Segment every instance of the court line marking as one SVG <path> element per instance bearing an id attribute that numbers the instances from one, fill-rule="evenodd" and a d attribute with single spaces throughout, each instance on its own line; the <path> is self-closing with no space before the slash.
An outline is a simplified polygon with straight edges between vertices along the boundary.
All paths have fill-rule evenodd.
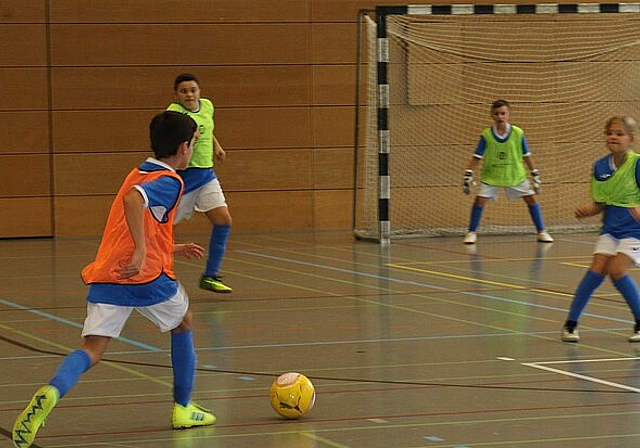
<path id="1" fill-rule="evenodd" d="M 640 411 L 627 410 L 618 412 L 606 412 L 523 417 L 499 418 L 479 418 L 471 420 L 423 421 L 414 421 L 407 423 L 390 423 L 384 426 L 384 429 L 406 429 L 440 427 L 463 427 L 471 425 L 489 425 L 530 422 L 543 422 L 549 420 L 565 420 L 571 426 L 570 420 L 576 420 L 573 427 L 588 418 L 623 417 L 638 416 Z M 514 446 L 525 443 L 538 445 L 542 442 L 583 441 L 611 439 L 624 439 L 640 437 L 640 432 L 630 434 L 612 434 L 593 436 L 574 436 L 517 440 L 482 442 L 475 442 L 472 446 Z M 205 435 L 190 433 L 189 441 L 207 439 L 222 440 L 280 435 L 300 435 L 301 431 L 284 429 L 277 431 L 263 431 L 245 432 L 241 434 L 221 433 L 213 433 Z M 369 423 L 362 426 L 342 426 L 327 428 L 314 428 L 314 434 L 320 434 L 369 431 L 373 428 Z M 79 443 L 67 443 L 63 445 L 46 445 L 51 448 L 87 447 L 87 441 Z M 144 437 L 144 442 L 163 442 L 169 440 L 177 441 L 176 437 Z M 223 430 L 236 426 L 252 428 L 266 425 L 263 423 L 253 425 L 219 425 L 213 429 Z M 84 434 L 78 437 L 86 438 L 114 434 L 113 432 L 101 432 L 103 433 Z M 132 443 L 140 440 L 139 437 L 134 439 L 126 439 L 118 440 L 118 443 Z M 143 436 L 159 432 L 167 431 L 163 430 L 138 432 Z M 452 448 L 451 444 L 444 445 L 428 445 L 433 448 Z M 64 436 L 45 436 L 51 443 Z M 103 446 L 112 446 L 107 442 L 95 442 L 90 445 Z M 326 422 L 332 422 L 336 420 L 322 420 Z M 75 437 L 72 435 L 63 435 L 67 437 Z"/>
<path id="2" fill-rule="evenodd" d="M 314 268 L 345 273 L 352 275 L 362 276 L 390 282 L 433 289 L 447 292 L 451 292 L 499 301 L 536 308 L 545 309 L 556 311 L 566 312 L 565 308 L 556 307 L 521 301 L 499 297 L 492 295 L 469 291 L 461 291 L 445 287 L 437 286 L 427 283 L 403 280 L 391 277 L 361 272 L 354 270 L 339 268 L 321 264 L 313 263 L 249 251 L 240 250 L 236 252 L 252 256 L 290 263 Z M 518 285 L 490 281 L 436 271 L 425 270 L 408 267 L 404 269 L 415 271 L 428 273 L 432 275 L 443 277 L 454 277 L 460 280 L 475 283 L 490 282 L 497 285 L 512 289 L 548 295 L 556 295 L 564 297 L 572 297 L 572 294 L 525 287 Z M 631 319 L 623 319 L 586 312 L 584 315 L 610 321 L 624 323 L 632 323 Z"/>
<path id="3" fill-rule="evenodd" d="M 513 289 L 525 290 L 530 288 L 524 286 L 482 279 L 476 279 L 472 277 L 465 276 L 438 271 L 434 271 L 426 269 L 413 267 L 400 264 L 391 263 L 388 266 L 398 269 L 434 275 L 441 277 L 450 278 L 467 281 L 472 281 L 475 283 L 490 284 L 490 285 L 506 287 Z M 530 290 L 535 291 L 535 288 Z"/>
<path id="4" fill-rule="evenodd" d="M 257 253 L 252 251 L 247 251 L 241 250 L 236 252 L 252 256 L 287 262 L 300 265 L 328 270 L 354 275 L 386 281 L 423 287 L 427 287 L 438 290 L 447 291 L 452 291 L 449 288 L 417 282 L 402 280 L 391 277 L 357 271 L 349 269 L 337 268 L 337 267 L 313 263 L 281 257 Z"/>
<path id="5" fill-rule="evenodd" d="M 173 387 L 173 384 L 163 380 L 151 376 L 117 363 L 109 361 L 103 360 L 100 362 L 113 368 L 144 379 L 168 387 Z M 0 323 L 0 328 L 19 334 L 25 338 L 34 340 L 41 343 L 46 346 L 51 346 L 71 353 L 75 349 L 65 345 L 56 343 L 16 329 L 12 328 Z"/>
<path id="6" fill-rule="evenodd" d="M 17 309 L 24 311 L 49 319 L 77 328 L 82 329 L 83 325 L 67 319 L 58 316 L 21 305 L 17 303 L 5 300 L 0 297 L 0 303 L 11 307 Z M 164 351 L 162 349 L 124 337 L 112 338 L 114 339 L 149 351 L 158 352 Z"/>
<path id="7" fill-rule="evenodd" d="M 267 255 L 254 252 L 241 250 L 236 252 L 253 256 L 277 260 L 321 269 L 330 270 L 392 282 L 431 288 L 439 290 L 455 292 L 451 289 L 419 282 L 409 281 L 351 270 L 286 258 Z M 565 312 L 564 308 L 554 307 L 508 299 L 491 295 L 464 291 L 458 291 L 460 293 L 515 304 L 541 308 Z M 81 325 L 63 318 L 1 299 L 0 302 L 18 309 L 24 310 L 43 317 L 52 319 L 82 329 Z M 148 351 L 159 352 L 167 351 L 162 349 L 145 344 L 126 338 L 120 337 L 119 340 L 142 348 Z M 291 344 L 266 344 L 268 345 L 253 346 L 202 348 L 200 350 L 216 350 L 278 346 L 287 346 Z M 628 320 L 586 313 L 584 314 L 606 320 L 628 323 Z M 479 280 L 471 277 L 456 276 L 463 280 L 476 282 Z M 530 289 L 532 291 L 547 294 L 554 294 L 554 292 L 544 290 Z M 514 287 L 514 289 L 527 289 L 516 285 L 504 283 L 504 287 Z M 370 343 L 381 342 L 389 342 L 386 340 L 366 340 Z M 343 343 L 361 343 L 364 341 L 353 340 L 351 341 L 343 341 Z M 335 340 L 330 342 L 319 342 L 320 345 L 337 343 Z M 402 338 L 399 340 L 417 340 L 423 338 Z M 570 294 L 556 292 L 555 295 L 570 296 Z M 429 271 L 436 275 L 447 274 L 434 271 Z M 534 334 L 546 334 L 549 332 L 542 332 Z M 400 309 L 406 309 L 403 307 L 393 307 Z M 252 276 L 243 275 L 247 278 Z M 489 336 L 498 336 L 494 334 Z M 307 343 L 303 345 L 311 345 Z"/>
<path id="8" fill-rule="evenodd" d="M 315 441 L 320 442 L 326 445 L 330 446 L 334 448 L 351 448 L 347 445 L 342 444 L 320 436 L 312 432 L 304 431 L 299 433 L 300 435 Z"/>
<path id="9" fill-rule="evenodd" d="M 629 386 L 619 383 L 604 380 L 591 376 L 575 373 L 560 369 L 549 367 L 550 364 L 564 364 L 600 362 L 638 361 L 640 358 L 636 357 L 629 357 L 625 358 L 615 358 L 583 360 L 572 360 L 556 361 L 521 363 L 524 366 L 547 371 L 561 375 L 570 377 L 615 388 L 626 390 L 636 393 L 640 393 L 640 388 Z"/>
<path id="10" fill-rule="evenodd" d="M 365 299 L 361 297 L 351 296 L 361 302 L 385 306 L 393 309 L 426 315 L 457 322 L 467 323 L 511 334 L 524 334 L 541 337 L 546 337 L 542 334 L 538 333 L 512 331 L 503 327 L 499 327 L 431 313 L 397 305 L 385 304 L 372 300 Z M 288 262 L 292 264 L 299 264 L 322 269 L 342 271 L 358 276 L 364 274 L 358 271 L 342 269 L 324 265 L 268 255 L 249 251 L 240 251 L 246 254 L 254 256 Z M 483 297 L 524 306 L 550 309 L 556 311 L 566 312 L 566 308 L 551 307 L 528 302 L 518 301 L 479 293 L 439 288 L 447 291 L 479 297 Z M 238 274 L 242 277 L 269 283 L 284 285 L 306 291 L 322 292 L 329 295 L 339 296 L 328 291 L 309 288 L 301 285 L 297 285 L 244 274 Z M 584 314 L 601 319 L 629 323 L 629 320 L 588 313 Z M 444 303 L 453 303 L 452 301 L 436 298 L 425 293 L 419 294 L 414 292 L 414 296 L 428 297 L 432 300 Z M 597 347 L 589 346 L 593 350 L 605 352 L 611 355 L 619 354 L 623 357 L 627 354 Z M 326 277 L 316 274 L 304 272 L 298 274 L 318 278 L 326 279 Z M 262 266 L 261 264 L 243 260 L 235 260 L 241 263 L 248 265 Z M 361 284 L 351 281 L 347 281 L 334 278 L 330 281 L 354 284 Z M 393 291 L 392 289 L 376 286 L 377 290 Z M 389 281 L 403 283 L 403 280 L 388 278 Z M 499 310 L 492 310 L 499 313 L 514 314 Z M 570 294 L 562 293 L 556 293 L 557 295 L 570 296 Z M 374 286 L 362 284 L 362 286 L 374 288 Z M 547 295 L 550 291 L 539 290 Z M 273 268 L 277 270 L 287 270 L 284 268 Z M 382 280 L 387 277 L 377 276 Z M 476 280 L 470 277 L 471 281 Z"/>

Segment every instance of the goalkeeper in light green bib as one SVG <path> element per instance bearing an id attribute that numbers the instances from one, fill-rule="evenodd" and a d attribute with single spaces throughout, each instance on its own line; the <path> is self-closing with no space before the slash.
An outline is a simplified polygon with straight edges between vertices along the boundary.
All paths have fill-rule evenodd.
<path id="1" fill-rule="evenodd" d="M 554 241 L 545 227 L 540 206 L 534 195 L 540 191 L 541 180 L 539 171 L 535 169 L 525 134 L 522 129 L 509 123 L 510 115 L 510 104 L 505 100 L 497 100 L 492 104 L 491 113 L 494 125 L 483 130 L 475 151 L 466 168 L 463 183 L 463 192 L 469 195 L 474 184 L 473 172 L 482 160 L 482 169 L 480 175 L 480 187 L 472 207 L 468 232 L 464 239 L 464 244 L 475 244 L 477 240 L 477 232 L 485 206 L 491 200 L 497 200 L 500 188 L 504 188 L 509 200 L 522 198 L 526 204 L 537 231 L 537 241 L 549 243 Z M 533 185 L 528 179 L 525 164 L 531 174 Z"/>

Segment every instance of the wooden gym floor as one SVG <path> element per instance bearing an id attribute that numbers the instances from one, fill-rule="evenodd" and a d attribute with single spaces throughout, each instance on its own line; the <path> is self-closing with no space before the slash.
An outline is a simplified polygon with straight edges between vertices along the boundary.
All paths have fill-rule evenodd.
<path id="1" fill-rule="evenodd" d="M 196 288 L 202 262 L 177 261 L 177 270 L 190 295 L 196 319 L 196 344 L 200 365 L 193 399 L 212 409 L 218 418 L 216 426 L 180 431 L 170 429 L 171 382 L 168 335 L 160 334 L 138 314 L 133 315 L 121 339 L 113 341 L 105 361 L 86 373 L 79 384 L 59 403 L 36 440 L 35 447 L 106 447 L 415 448 L 543 447 L 548 448 L 638 447 L 640 442 L 640 345 L 627 342 L 632 326 L 630 311 L 608 281 L 587 308 L 581 327 L 582 343 L 569 345 L 558 338 L 573 291 L 587 268 L 596 234 L 557 234 L 555 244 L 536 243 L 533 235 L 498 237 L 480 236 L 475 252 L 461 243 L 461 237 L 405 240 L 384 247 L 354 240 L 348 232 L 338 233 L 233 234 L 224 266 L 225 280 L 236 289 L 231 295 L 216 295 Z M 97 248 L 97 239 L 0 240 L 0 446 L 8 446 L 12 424 L 35 390 L 52 376 L 63 355 L 78 347 L 85 308 L 85 287 L 79 279 L 79 270 L 91 260 Z M 303 420 L 285 421 L 270 408 L 268 393 L 273 378 L 286 371 L 302 371 L 316 384 L 316 407 Z M 206 244 L 207 235 L 198 235 L 191 240 Z"/>

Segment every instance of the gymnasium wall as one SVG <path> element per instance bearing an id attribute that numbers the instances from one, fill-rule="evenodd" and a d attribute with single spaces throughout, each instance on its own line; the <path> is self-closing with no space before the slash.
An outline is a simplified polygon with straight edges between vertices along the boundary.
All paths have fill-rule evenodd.
<path id="1" fill-rule="evenodd" d="M 351 225 L 357 25 L 358 10 L 374 7 L 377 2 L 356 0 L 127 0 L 0 0 L 0 81 L 4 89 L 0 110 L 0 171 L 0 238 L 100 234 L 113 196 L 129 169 L 148 155 L 148 121 L 172 100 L 172 80 L 178 72 L 193 72 L 200 78 L 203 96 L 213 99 L 216 106 L 216 135 L 227 152 L 227 161 L 217 168 L 234 220 L 234 231 L 317 230 L 349 229 Z M 184 231 L 199 231 L 209 228 L 202 215 L 179 227 Z M 389 0 L 382 4 L 403 4 L 407 1 Z M 433 4 L 453 3 L 434 0 Z"/>

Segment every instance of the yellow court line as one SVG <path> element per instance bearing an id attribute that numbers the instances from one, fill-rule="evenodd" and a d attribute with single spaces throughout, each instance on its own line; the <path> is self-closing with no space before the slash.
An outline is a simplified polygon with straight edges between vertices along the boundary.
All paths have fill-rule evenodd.
<path id="1" fill-rule="evenodd" d="M 532 288 L 531 291 L 534 292 L 541 293 L 549 295 L 555 295 L 565 297 L 573 297 L 573 293 L 567 293 L 555 291 Z"/>
<path id="2" fill-rule="evenodd" d="M 442 277 L 453 278 L 460 280 L 476 283 L 480 283 L 520 290 L 528 290 L 532 292 L 565 297 L 573 297 L 573 293 L 568 293 L 536 288 L 529 288 L 524 286 L 513 284 L 481 279 L 442 272 L 416 268 L 397 264 L 388 264 L 388 266 L 396 269 L 413 271 Z M 600 294 L 605 296 L 607 294 Z"/>
<path id="3" fill-rule="evenodd" d="M 66 351 L 70 353 L 75 350 L 75 349 L 36 336 L 10 327 L 0 323 L 0 328 L 13 332 L 22 336 L 40 343 L 46 345 L 54 347 L 58 349 Z M 101 361 L 100 364 L 105 364 L 111 367 L 124 372 L 164 386 L 173 387 L 173 384 L 156 378 L 137 371 L 109 361 Z"/>
<path id="4" fill-rule="evenodd" d="M 560 264 L 573 267 L 587 268 L 591 265 L 589 263 L 585 264 L 569 262 L 565 262 Z"/>
<path id="5" fill-rule="evenodd" d="M 540 257 L 529 257 L 507 258 L 495 258 L 483 257 L 477 261 L 484 263 L 515 262 L 522 262 L 535 261 L 540 259 Z M 465 259 L 449 260 L 417 261 L 409 261 L 404 264 L 410 265 L 453 264 L 468 263 L 469 259 L 463 258 Z M 582 257 L 568 256 L 564 256 L 562 257 L 544 257 L 543 260 L 548 261 L 557 261 L 566 259 L 573 260 Z M 587 258 L 585 257 L 587 263 L 591 262 L 591 257 Z M 561 264 L 569 263 L 560 261 Z"/>
<path id="6" fill-rule="evenodd" d="M 512 284 L 481 279 L 477 279 L 472 277 L 464 276 L 453 274 L 446 273 L 439 271 L 433 271 L 429 270 L 410 267 L 402 265 L 394 264 L 389 264 L 390 267 L 423 273 L 430 274 L 442 277 L 453 278 L 466 281 L 470 281 L 476 283 L 480 283 L 489 284 L 497 286 L 501 286 L 510 288 L 515 289 L 529 289 L 526 287 Z"/>
<path id="7" fill-rule="evenodd" d="M 414 268 L 401 265 L 389 264 L 390 268 L 391 267 L 435 275 L 436 276 L 452 278 L 477 283 L 490 284 L 496 286 L 501 286 L 513 289 L 522 290 L 529 290 L 533 292 L 566 297 L 572 297 L 573 294 L 535 288 L 528 288 L 524 286 L 501 282 L 498 282 L 459 275 L 436 271 Z"/>

